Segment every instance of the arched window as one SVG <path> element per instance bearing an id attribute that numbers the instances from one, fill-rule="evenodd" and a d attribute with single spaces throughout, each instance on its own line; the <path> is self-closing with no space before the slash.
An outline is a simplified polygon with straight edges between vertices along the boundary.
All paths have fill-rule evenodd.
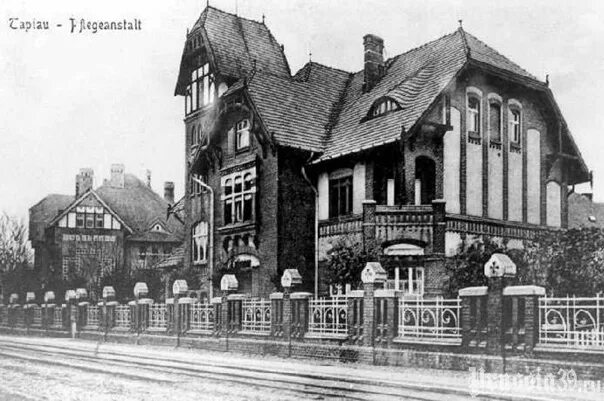
<path id="1" fill-rule="evenodd" d="M 489 137 L 491 142 L 500 143 L 502 135 L 501 112 L 502 109 L 500 101 L 493 99 L 489 99 L 489 114 L 488 118 L 489 124 Z"/>
<path id="2" fill-rule="evenodd" d="M 480 105 L 480 100 L 477 96 L 473 95 L 468 95 L 467 125 L 467 132 L 480 135 L 481 108 Z"/>
<path id="3" fill-rule="evenodd" d="M 254 169 L 248 169 L 241 172 L 237 172 L 222 178 L 223 186 L 223 191 L 222 198 L 223 202 L 224 220 L 224 225 L 249 221 L 254 220 L 254 201 L 256 189 L 254 180 L 255 178 Z"/>
<path id="4" fill-rule="evenodd" d="M 521 140 L 521 113 L 519 109 L 515 108 L 510 108 L 509 119 L 509 129 L 508 133 L 511 143 L 515 145 L 520 146 Z"/>
<path id="5" fill-rule="evenodd" d="M 382 98 L 375 102 L 371 109 L 369 114 L 369 118 L 376 117 L 387 113 L 391 111 L 399 110 L 400 106 L 391 98 Z"/>

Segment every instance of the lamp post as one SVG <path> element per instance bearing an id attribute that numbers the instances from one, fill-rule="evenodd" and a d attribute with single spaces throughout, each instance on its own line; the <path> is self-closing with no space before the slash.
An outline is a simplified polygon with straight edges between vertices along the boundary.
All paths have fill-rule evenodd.
<path id="1" fill-rule="evenodd" d="M 214 264 L 213 259 L 213 252 L 214 246 L 213 241 L 214 219 L 214 192 L 212 188 L 204 182 L 193 176 L 190 178 L 207 190 L 210 194 L 210 198 L 209 207 L 210 211 L 209 216 L 209 225 L 208 229 L 209 233 L 209 243 L 208 260 L 210 288 L 209 289 L 209 298 L 212 299 L 213 297 L 213 283 L 212 285 L 213 267 Z"/>

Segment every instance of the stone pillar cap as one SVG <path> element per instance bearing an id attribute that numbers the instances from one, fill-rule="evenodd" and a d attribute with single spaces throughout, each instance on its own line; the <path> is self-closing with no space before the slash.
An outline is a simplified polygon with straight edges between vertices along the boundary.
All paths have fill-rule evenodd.
<path id="1" fill-rule="evenodd" d="M 468 287 L 461 289 L 460 289 L 458 293 L 460 297 L 463 296 L 469 297 L 474 296 L 483 296 L 487 295 L 488 290 L 488 286 L 477 286 L 475 287 Z"/>
<path id="2" fill-rule="evenodd" d="M 525 296 L 529 295 L 540 296 L 545 296 L 545 288 L 543 287 L 532 285 L 524 285 L 520 286 L 508 286 L 503 289 L 503 296 Z"/>
<path id="3" fill-rule="evenodd" d="M 281 292 L 270 293 L 269 297 L 271 300 L 274 299 L 283 299 L 283 293 Z"/>
<path id="4" fill-rule="evenodd" d="M 310 298 L 314 295 L 312 293 L 308 292 L 295 292 L 290 294 L 290 299 L 305 299 Z"/>

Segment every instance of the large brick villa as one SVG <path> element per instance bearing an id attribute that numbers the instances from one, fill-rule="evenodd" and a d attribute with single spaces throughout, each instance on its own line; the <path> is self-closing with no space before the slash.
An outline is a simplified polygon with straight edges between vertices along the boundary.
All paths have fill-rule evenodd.
<path id="1" fill-rule="evenodd" d="M 567 186 L 587 181 L 590 175 L 547 82 L 538 79 L 460 27 L 453 32 L 395 57 L 384 59 L 384 40 L 370 33 L 358 39 L 365 62 L 360 71 L 348 72 L 310 61 L 293 75 L 282 48 L 265 24 L 207 7 L 189 31 L 182 56 L 175 94 L 184 98 L 186 144 L 185 149 L 187 190 L 184 199 L 185 231 L 184 266 L 199 265 L 209 284 L 213 272 L 236 274 L 242 291 L 266 297 L 285 268 L 298 268 L 307 289 L 312 290 L 318 273 L 317 286 L 323 289 L 321 265 L 334 243 L 341 239 L 377 248 L 394 287 L 405 292 L 439 295 L 445 277 L 444 258 L 455 254 L 462 245 L 487 236 L 519 248 L 539 230 L 568 226 Z"/>

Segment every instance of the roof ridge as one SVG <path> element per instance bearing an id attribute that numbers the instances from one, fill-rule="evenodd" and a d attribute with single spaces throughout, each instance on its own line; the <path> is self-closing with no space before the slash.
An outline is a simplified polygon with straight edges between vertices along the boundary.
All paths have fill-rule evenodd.
<path id="1" fill-rule="evenodd" d="M 349 72 L 347 79 L 344 85 L 339 94 L 338 99 L 334 103 L 331 110 L 329 115 L 327 124 L 325 126 L 325 137 L 323 141 L 323 147 L 325 147 L 330 139 L 333 129 L 338 121 L 345 102 L 345 98 L 347 93 L 355 74 Z"/>
<path id="2" fill-rule="evenodd" d="M 265 26 L 266 28 L 266 24 L 264 22 L 241 16 L 235 13 L 232 13 L 218 8 L 211 5 L 207 5 L 204 11 L 208 9 L 212 9 L 221 13 L 226 14 L 227 14 L 234 17 L 261 25 Z"/>
<path id="3" fill-rule="evenodd" d="M 462 26 L 460 26 L 457 31 L 459 32 L 463 43 L 466 56 L 466 58 L 470 58 L 471 56 L 471 51 L 467 41 L 466 34 Z"/>

